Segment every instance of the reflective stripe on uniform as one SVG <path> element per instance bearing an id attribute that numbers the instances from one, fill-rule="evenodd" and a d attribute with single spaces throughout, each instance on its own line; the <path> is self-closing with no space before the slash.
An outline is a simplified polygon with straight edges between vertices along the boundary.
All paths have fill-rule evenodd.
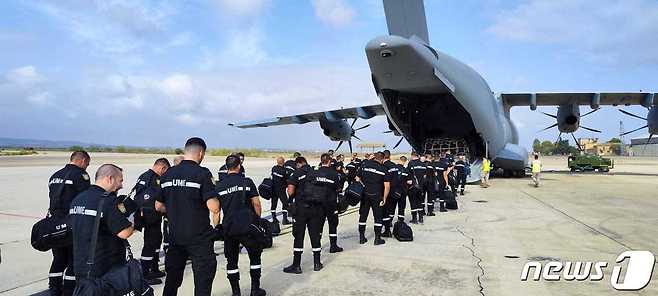
<path id="1" fill-rule="evenodd" d="M 93 216 L 93 217 L 97 216 L 97 211 L 95 210 L 91 210 L 78 207 L 74 207 L 69 210 L 69 214 L 74 215 L 80 215 Z"/>
<path id="2" fill-rule="evenodd" d="M 140 259 L 142 260 L 149 261 L 153 260 L 153 257 L 148 257 L 142 256 Z"/>
<path id="3" fill-rule="evenodd" d="M 367 225 L 366 224 L 366 222 L 359 222 L 358 225 L 363 226 Z"/>
<path id="4" fill-rule="evenodd" d="M 144 185 L 146 184 L 146 182 L 141 180 L 137 182 L 139 183 L 137 184 Z"/>
<path id="5" fill-rule="evenodd" d="M 321 250 L 321 248 L 313 248 L 312 251 L 315 252 L 320 252 Z"/>
<path id="6" fill-rule="evenodd" d="M 283 175 L 275 172 L 272 172 L 272 175 L 274 176 L 281 177 L 285 177 Z"/>
<path id="7" fill-rule="evenodd" d="M 200 183 L 185 181 L 184 180 L 181 182 L 176 182 L 176 184 L 175 184 L 171 181 L 165 182 L 161 184 L 161 188 L 174 187 L 187 187 L 200 189 L 201 185 Z"/>
<path id="8" fill-rule="evenodd" d="M 63 278 L 66 281 L 75 281 L 76 279 L 76 277 L 74 276 L 70 276 L 64 275 Z"/>
<path id="9" fill-rule="evenodd" d="M 239 269 L 235 269 L 231 270 L 227 270 L 227 274 L 234 274 L 239 273 Z"/>
<path id="10" fill-rule="evenodd" d="M 380 175 L 385 175 L 385 173 L 377 170 L 376 169 L 368 168 L 364 168 L 361 170 L 368 172 L 374 173 Z"/>
<path id="11" fill-rule="evenodd" d="M 58 273 L 49 273 L 49 275 L 47 276 L 52 277 L 61 277 L 65 274 L 62 272 Z"/>
<path id="12" fill-rule="evenodd" d="M 329 236 L 332 237 L 337 237 L 337 234 L 331 234 L 330 232 Z"/>
<path id="13" fill-rule="evenodd" d="M 293 248 L 293 251 L 296 252 L 303 252 L 303 248 Z"/>
<path id="14" fill-rule="evenodd" d="M 261 265 L 252 265 L 251 264 L 250 269 L 254 270 L 255 269 L 261 269 Z"/>
<path id="15" fill-rule="evenodd" d="M 251 188 L 249 187 L 234 186 L 218 193 L 219 196 L 227 195 L 227 194 L 239 191 L 247 191 L 247 192 L 251 190 Z"/>
<path id="16" fill-rule="evenodd" d="M 379 223 L 374 223 L 374 226 L 376 227 L 380 227 L 383 225 Z"/>

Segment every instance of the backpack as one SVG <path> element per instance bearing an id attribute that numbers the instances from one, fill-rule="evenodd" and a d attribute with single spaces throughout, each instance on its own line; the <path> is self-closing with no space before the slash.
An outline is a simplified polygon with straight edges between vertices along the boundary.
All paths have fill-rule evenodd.
<path id="1" fill-rule="evenodd" d="M 448 209 L 453 210 L 457 210 L 458 208 L 458 206 L 455 195 L 451 190 L 445 190 L 444 193 L 444 199 L 446 203 L 445 207 Z"/>
<path id="2" fill-rule="evenodd" d="M 258 191 L 260 196 L 265 199 L 268 200 L 272 199 L 273 195 L 273 180 L 270 178 L 264 178 L 260 185 L 258 187 Z"/>
<path id="3" fill-rule="evenodd" d="M 350 206 L 347 196 L 344 194 L 340 194 L 338 197 L 337 210 L 339 215 L 347 211 L 348 207 Z"/>
<path id="4" fill-rule="evenodd" d="M 397 240 L 403 242 L 413 241 L 413 232 L 410 226 L 404 222 L 402 221 L 398 221 L 394 223 L 394 224 L 392 233 Z"/>
<path id="5" fill-rule="evenodd" d="M 350 206 L 355 206 L 359 204 L 359 203 L 362 199 L 364 190 L 364 185 L 359 182 L 352 182 L 346 189 L 344 194 L 346 198 L 347 202 Z"/>
<path id="6" fill-rule="evenodd" d="M 312 169 L 307 173 L 304 185 L 302 189 L 302 195 L 303 199 L 306 203 L 313 204 L 322 204 L 326 202 L 330 196 L 329 191 L 325 183 L 321 182 L 317 180 L 318 173 L 318 169 Z"/>
<path id="7" fill-rule="evenodd" d="M 44 252 L 48 251 L 53 248 L 63 247 L 72 245 L 72 234 L 69 225 L 69 215 L 51 215 L 49 211 L 46 217 L 40 220 L 33 225 L 31 233 L 31 244 L 33 248 L 39 251 Z M 64 190 L 64 186 L 61 186 L 56 194 L 57 198 L 60 198 Z M 64 179 L 68 179 L 70 172 L 64 176 Z"/>

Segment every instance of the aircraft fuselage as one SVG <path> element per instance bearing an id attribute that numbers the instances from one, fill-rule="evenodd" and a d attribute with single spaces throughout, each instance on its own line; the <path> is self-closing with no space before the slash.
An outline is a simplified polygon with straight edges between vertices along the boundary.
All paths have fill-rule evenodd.
<path id="1" fill-rule="evenodd" d="M 443 150 L 450 149 L 449 142 L 466 143 L 468 153 L 472 160 L 486 155 L 492 160 L 495 166 L 509 170 L 522 170 L 527 166 L 528 158 L 527 151 L 518 145 L 518 133 L 500 99 L 496 98 L 485 80 L 474 70 L 460 61 L 432 48 L 422 40 L 414 37 L 409 39 L 397 36 L 389 35 L 373 39 L 366 45 L 366 53 L 370 67 L 375 88 L 387 114 L 392 129 L 398 130 L 418 153 L 434 153 L 438 152 L 435 148 Z"/>

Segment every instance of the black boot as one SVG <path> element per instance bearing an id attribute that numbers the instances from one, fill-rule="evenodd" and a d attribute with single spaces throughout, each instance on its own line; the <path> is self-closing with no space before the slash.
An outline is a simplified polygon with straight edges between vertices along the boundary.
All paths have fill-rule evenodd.
<path id="1" fill-rule="evenodd" d="M 253 296 L 264 296 L 267 294 L 265 290 L 261 288 L 260 287 L 260 273 L 261 273 L 260 269 L 253 269 L 250 271 L 251 281 L 251 291 L 250 295 Z"/>
<path id="2" fill-rule="evenodd" d="M 389 238 L 393 236 L 392 235 L 390 230 L 390 226 L 388 223 L 385 227 L 385 230 L 382 232 L 381 237 L 385 237 Z"/>
<path id="3" fill-rule="evenodd" d="M 421 212 L 420 216 L 419 214 L 418 223 L 423 224 L 424 222 L 424 216 Z"/>
<path id="4" fill-rule="evenodd" d="M 342 252 L 343 250 L 343 248 L 337 245 L 337 237 L 335 236 L 330 236 L 330 245 L 331 245 L 330 249 L 330 253 L 335 253 Z"/>
<path id="5" fill-rule="evenodd" d="M 417 216 L 417 212 L 412 212 L 412 218 L 410 222 L 412 224 L 416 224 L 418 223 Z"/>
<path id="6" fill-rule="evenodd" d="M 279 222 L 277 216 L 276 210 L 273 210 L 271 211 L 272 215 L 272 223 L 276 223 L 278 224 Z"/>
<path id="7" fill-rule="evenodd" d="M 162 280 L 161 280 L 151 272 L 152 268 L 151 268 L 153 260 L 140 260 L 141 265 L 145 281 L 150 285 L 157 285 L 162 284 Z"/>
<path id="8" fill-rule="evenodd" d="M 367 241 L 367 237 L 366 239 L 365 234 L 364 232 L 360 232 L 359 235 L 359 244 L 365 244 Z"/>
<path id="9" fill-rule="evenodd" d="M 228 275 L 232 291 L 232 296 L 241 296 L 241 294 L 239 282 L 239 276 L 238 274 L 234 274 L 238 276 Z"/>
<path id="10" fill-rule="evenodd" d="M 445 207 L 445 202 L 440 202 L 440 210 L 438 211 L 443 212 L 447 212 L 447 209 Z"/>
<path id="11" fill-rule="evenodd" d="M 319 251 L 315 251 L 317 252 L 313 252 L 314 262 L 314 271 L 319 271 L 323 268 L 323 264 L 321 262 L 320 258 L 321 252 Z"/>
<path id="12" fill-rule="evenodd" d="M 427 216 L 435 216 L 434 210 L 434 206 L 432 205 L 428 205 L 428 212 Z"/>
<path id="13" fill-rule="evenodd" d="M 288 214 L 287 212 L 283 212 L 282 224 L 284 225 L 288 225 L 292 223 L 288 220 Z"/>
<path id="14" fill-rule="evenodd" d="M 165 277 L 166 275 L 164 272 L 160 271 L 159 266 L 159 252 L 156 252 L 155 258 L 156 259 L 152 260 L 151 269 L 151 274 L 156 277 L 159 278 Z"/>
<path id="15" fill-rule="evenodd" d="M 385 244 L 385 242 L 381 237 L 380 235 L 376 234 L 375 236 L 374 245 L 380 245 Z"/>
<path id="16" fill-rule="evenodd" d="M 296 274 L 301 274 L 302 270 L 300 266 L 301 262 L 301 252 L 294 252 L 293 259 L 293 263 L 289 266 L 285 267 L 282 272 Z"/>
<path id="17" fill-rule="evenodd" d="M 460 195 L 464 196 L 462 195 L 464 195 L 464 190 L 463 189 L 460 191 Z"/>

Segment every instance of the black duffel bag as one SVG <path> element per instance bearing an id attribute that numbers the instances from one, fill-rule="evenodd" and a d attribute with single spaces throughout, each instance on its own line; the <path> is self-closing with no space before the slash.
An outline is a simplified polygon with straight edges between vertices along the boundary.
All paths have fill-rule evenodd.
<path id="1" fill-rule="evenodd" d="M 458 203 L 457 203 L 455 194 L 450 190 L 445 190 L 444 193 L 444 199 L 446 204 L 445 205 L 446 209 L 453 210 L 457 210 L 458 208 Z"/>
<path id="2" fill-rule="evenodd" d="M 99 278 L 92 278 L 91 274 L 94 268 L 95 252 L 97 244 L 102 210 L 106 197 L 100 199 L 97 209 L 98 213 L 95 219 L 89 251 L 89 256 L 86 264 L 90 266 L 86 278 L 80 279 L 74 291 L 73 296 L 114 296 L 135 295 L 154 296 L 154 290 L 146 283 L 140 262 L 134 258 L 127 240 L 124 240 L 124 245 L 129 259 L 122 265 L 111 268 L 109 271 Z"/>
<path id="3" fill-rule="evenodd" d="M 342 214 L 342 213 L 346 212 L 350 205 L 347 197 L 344 193 L 343 193 L 338 196 L 337 208 L 338 214 Z"/>
<path id="4" fill-rule="evenodd" d="M 359 182 L 353 182 L 346 188 L 345 193 L 345 195 L 347 199 L 347 203 L 351 206 L 355 206 L 359 204 L 361 201 L 363 196 L 364 188 L 363 184 Z"/>
<path id="5" fill-rule="evenodd" d="M 410 226 L 404 222 L 402 221 L 398 221 L 394 223 L 392 235 L 399 241 L 404 242 L 413 241 L 413 232 Z"/>
<path id="6" fill-rule="evenodd" d="M 45 252 L 55 248 L 67 247 L 72 245 L 72 236 L 71 234 L 68 215 L 54 215 L 48 214 L 47 216 L 33 225 L 31 233 L 31 244 L 33 248 L 39 251 Z"/>
<path id="7" fill-rule="evenodd" d="M 270 178 L 264 178 L 260 185 L 258 187 L 258 192 L 261 197 L 267 200 L 268 200 L 272 199 L 274 195 L 273 188 L 273 180 Z"/>

